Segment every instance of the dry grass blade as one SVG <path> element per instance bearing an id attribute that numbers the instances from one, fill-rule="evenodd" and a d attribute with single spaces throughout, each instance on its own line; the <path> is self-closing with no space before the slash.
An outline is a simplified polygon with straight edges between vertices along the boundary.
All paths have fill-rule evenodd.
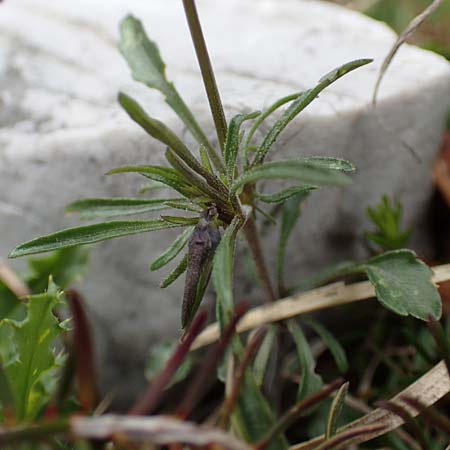
<path id="1" fill-rule="evenodd" d="M 247 331 L 254 329 L 266 324 L 280 321 L 308 313 L 341 305 L 369 299 L 375 297 L 375 292 L 373 287 L 368 281 L 345 285 L 342 283 L 337 283 L 313 290 L 294 296 L 281 299 L 275 302 L 257 307 L 253 309 L 243 316 L 237 327 L 237 332 L 241 333 Z M 216 341 L 219 337 L 219 328 L 217 322 L 207 327 L 196 339 L 191 348 L 193 350 L 206 346 Z M 434 274 L 433 279 L 434 284 L 450 280 L 450 264 L 446 265 L 436 266 L 433 269 Z"/>
<path id="2" fill-rule="evenodd" d="M 25 297 L 31 294 L 30 290 L 10 267 L 3 262 L 0 261 L 0 281 L 4 283 L 7 288 L 12 292 L 19 298 Z"/>
<path id="3" fill-rule="evenodd" d="M 134 416 L 105 415 L 100 417 L 72 417 L 71 422 L 71 430 L 74 436 L 84 439 L 110 439 L 116 435 L 133 442 L 149 442 L 159 445 L 164 445 L 174 443 L 181 443 L 199 447 L 209 447 L 214 444 L 221 448 L 228 450 L 252 450 L 249 446 L 230 434 L 214 428 L 199 426 L 191 422 L 181 421 L 172 417 L 164 416 L 154 416 L 148 417 Z"/>
<path id="4" fill-rule="evenodd" d="M 378 75 L 373 94 L 372 102 L 375 107 L 377 98 L 381 82 L 394 57 L 399 49 L 406 41 L 428 17 L 436 11 L 443 1 L 444 0 L 433 0 L 431 4 L 421 13 L 413 19 L 399 36 L 383 62 Z"/>
<path id="5" fill-rule="evenodd" d="M 416 399 L 425 407 L 431 406 L 450 392 L 450 379 L 444 362 L 442 361 L 420 378 L 392 399 L 390 401 L 402 406 L 413 418 L 419 414 L 417 410 L 409 405 L 404 401 L 404 397 L 412 397 Z M 357 436 L 345 443 L 345 447 L 354 444 L 358 444 L 368 441 L 395 429 L 404 424 L 404 420 L 392 412 L 379 408 L 338 430 L 338 434 L 369 425 L 384 425 L 383 430 Z M 291 450 L 313 450 L 324 441 L 324 436 L 321 436 L 305 443 L 291 447 Z M 334 449 L 344 448 L 338 445 Z"/>

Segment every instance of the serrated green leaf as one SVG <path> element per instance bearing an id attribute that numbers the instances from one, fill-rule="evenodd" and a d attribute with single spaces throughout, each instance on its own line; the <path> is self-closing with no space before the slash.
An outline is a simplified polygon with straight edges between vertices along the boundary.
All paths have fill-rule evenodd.
<path id="1" fill-rule="evenodd" d="M 120 28 L 120 38 L 119 47 L 131 70 L 134 79 L 145 84 L 150 87 L 158 90 L 165 96 L 165 100 L 185 124 L 194 137 L 199 143 L 207 148 L 208 153 L 216 168 L 221 170 L 222 166 L 220 160 L 211 145 L 192 113 L 181 97 L 173 84 L 167 80 L 165 72 L 165 65 L 162 59 L 158 48 L 156 44 L 148 38 L 140 21 L 132 16 L 127 16 L 122 22 Z"/>
<path id="2" fill-rule="evenodd" d="M 81 245 L 90 244 L 119 237 L 171 228 L 179 225 L 171 224 L 164 220 L 156 219 L 158 220 L 128 221 L 118 221 L 104 222 L 91 225 L 66 229 L 61 231 L 34 239 L 18 246 L 10 253 L 9 257 L 14 258 L 32 254 L 40 253 Z"/>
<path id="3" fill-rule="evenodd" d="M 154 271 L 159 269 L 167 264 L 175 258 L 183 249 L 186 245 L 189 239 L 193 232 L 194 227 L 188 227 L 183 233 L 178 236 L 169 248 L 165 250 L 162 254 L 158 256 L 150 266 L 150 270 Z"/>
<path id="4" fill-rule="evenodd" d="M 314 330 L 319 336 L 323 342 L 327 347 L 330 351 L 335 361 L 336 365 L 341 373 L 346 373 L 348 370 L 348 362 L 347 357 L 345 351 L 339 341 L 322 325 L 316 321 L 311 319 L 304 319 L 303 322 Z"/>
<path id="5" fill-rule="evenodd" d="M 225 231 L 215 253 L 212 275 L 214 285 L 217 297 L 216 308 L 216 315 L 221 332 L 225 329 L 234 312 L 233 291 L 233 281 L 234 255 L 237 233 L 241 225 L 239 217 L 235 217 L 232 222 Z"/>
<path id="6" fill-rule="evenodd" d="M 89 258 L 89 249 L 81 246 L 77 246 L 59 250 L 45 256 L 28 258 L 28 262 L 29 270 L 25 278 L 28 285 L 32 293 L 40 293 L 44 291 L 48 285 L 48 281 L 50 276 L 61 289 L 66 289 L 72 283 L 81 279 L 86 274 Z"/>
<path id="7" fill-rule="evenodd" d="M 301 380 L 299 386 L 297 397 L 298 401 L 302 401 L 308 396 L 316 394 L 324 385 L 322 379 L 315 371 L 316 363 L 310 349 L 308 342 L 301 329 L 295 321 L 292 320 L 288 322 L 288 328 L 294 340 L 300 364 L 301 374 Z"/>
<path id="8" fill-rule="evenodd" d="M 179 278 L 186 270 L 187 268 L 188 260 L 187 253 L 174 270 L 161 282 L 160 287 L 162 288 L 166 288 Z"/>
<path id="9" fill-rule="evenodd" d="M 22 302 L 0 281 L 0 320 L 7 318 L 11 318 L 11 317 L 22 304 Z"/>
<path id="10" fill-rule="evenodd" d="M 259 164 L 263 162 L 267 154 L 279 136 L 289 123 L 302 111 L 326 88 L 331 84 L 346 74 L 373 61 L 369 59 L 361 59 L 344 64 L 330 72 L 319 80 L 318 84 L 314 88 L 304 92 L 290 105 L 282 116 L 268 132 L 256 153 L 253 164 Z"/>
<path id="11" fill-rule="evenodd" d="M 438 320 L 441 316 L 442 312 L 441 298 L 436 287 L 431 281 L 432 273 L 431 269 L 418 259 L 415 253 L 409 250 L 394 250 L 372 258 L 360 267 L 366 272 L 370 282 L 374 285 L 378 301 L 392 311 L 402 316 L 411 315 L 426 322 L 430 315 Z"/>
<path id="12" fill-rule="evenodd" d="M 336 394 L 335 398 L 334 398 L 330 408 L 327 423 L 325 434 L 325 438 L 329 439 L 336 434 L 338 420 L 341 415 L 347 393 L 348 393 L 349 383 L 347 382 L 342 385 Z"/>
<path id="13" fill-rule="evenodd" d="M 260 180 L 271 179 L 292 179 L 309 186 L 311 185 L 324 186 L 339 186 L 351 184 L 350 178 L 346 175 L 338 171 L 316 166 L 313 162 L 307 162 L 301 160 L 285 160 L 266 163 L 252 168 L 241 175 L 234 183 L 231 188 L 231 192 L 234 193 L 243 186 Z"/>
<path id="14" fill-rule="evenodd" d="M 179 343 L 175 341 L 166 340 L 152 345 L 146 366 L 145 373 L 146 378 L 151 381 L 164 369 L 169 359 L 173 354 Z M 190 373 L 194 366 L 195 361 L 192 353 L 188 353 L 183 362 L 176 372 L 168 386 L 169 387 L 184 380 Z"/>
<path id="15" fill-rule="evenodd" d="M 162 183 L 172 188 L 188 198 L 195 194 L 199 195 L 201 194 L 181 177 L 176 170 L 167 167 L 147 165 L 141 166 L 125 166 L 114 169 L 107 173 L 107 175 L 126 173 L 138 173 L 154 181 Z"/>
<path id="16" fill-rule="evenodd" d="M 230 185 L 232 183 L 235 174 L 238 154 L 241 140 L 240 131 L 242 124 L 246 121 L 256 118 L 261 112 L 254 112 L 250 114 L 238 114 L 231 119 L 228 129 L 224 153 L 227 177 Z"/>
<path id="17" fill-rule="evenodd" d="M 30 296 L 27 306 L 27 317 L 21 322 L 6 320 L 0 322 L 0 328 L 10 328 L 12 345 L 16 348 L 16 358 L 12 359 L 2 353 L 2 357 L 5 374 L 8 380 L 14 399 L 17 421 L 33 420 L 43 403 L 42 392 L 37 387 L 43 376 L 50 370 L 55 367 L 55 356 L 53 347 L 55 339 L 64 331 L 64 327 L 60 325 L 53 313 L 53 309 L 62 302 L 62 292 L 50 281 L 47 293 Z"/>
<path id="18" fill-rule="evenodd" d="M 169 201 L 175 201 L 179 199 L 149 199 L 121 198 L 92 198 L 88 199 L 83 199 L 70 204 L 66 208 L 66 213 L 79 213 L 81 219 L 107 218 L 130 215 L 140 214 L 167 209 L 168 207 L 166 203 Z"/>
<path id="19" fill-rule="evenodd" d="M 298 194 L 304 194 L 309 193 L 319 188 L 316 186 L 292 186 L 294 187 L 287 188 L 273 194 L 266 194 L 256 193 L 255 195 L 257 199 L 266 203 L 282 203 Z"/>
<path id="20" fill-rule="evenodd" d="M 282 217 L 277 255 L 277 277 L 279 290 L 284 294 L 284 271 L 285 256 L 288 240 L 300 216 L 301 205 L 305 201 L 309 194 L 309 191 L 305 191 L 297 194 L 284 202 L 282 206 Z"/>

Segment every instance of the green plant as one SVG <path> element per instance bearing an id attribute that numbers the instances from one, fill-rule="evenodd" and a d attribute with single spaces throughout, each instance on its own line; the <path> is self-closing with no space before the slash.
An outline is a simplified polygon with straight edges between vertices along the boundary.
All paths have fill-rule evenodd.
<path id="1" fill-rule="evenodd" d="M 166 125 L 147 114 L 137 101 L 123 93 L 119 94 L 119 103 L 129 116 L 151 136 L 165 146 L 168 166 L 142 165 L 112 169 L 109 174 L 134 173 L 167 186 L 177 193 L 177 197 L 149 199 L 134 198 L 84 199 L 67 206 L 68 211 L 80 213 L 83 218 L 109 218 L 167 210 L 188 211 L 188 215 L 161 214 L 159 218 L 147 220 L 114 220 L 64 230 L 18 245 L 9 256 L 16 257 L 61 249 L 72 251 L 77 246 L 128 235 L 181 227 L 186 228 L 168 249 L 154 259 L 150 270 L 159 270 L 179 256 L 178 264 L 161 285 L 167 287 L 186 271 L 182 316 L 183 339 L 175 348 L 143 395 L 139 397 L 130 412 L 133 417 L 78 418 L 63 414 L 60 419 L 0 434 L 0 444 L 13 445 L 33 437 L 53 440 L 54 435 L 71 433 L 79 438 L 113 441 L 115 447 L 145 438 L 157 444 L 180 443 L 202 446 L 213 443 L 228 449 L 246 448 L 283 450 L 289 447 L 285 431 L 299 417 L 307 416 L 341 384 L 341 380 L 324 380 L 316 371 L 316 361 L 301 327 L 305 325 L 314 330 L 329 349 L 339 370 L 345 373 L 348 365 L 343 348 L 323 326 L 311 320 L 300 324 L 295 321 L 256 333 L 245 343 L 235 330 L 246 309 L 236 305 L 233 296 L 233 272 L 236 242 L 240 234 L 246 238 L 267 302 L 275 301 L 287 291 L 284 284 L 285 250 L 291 233 L 299 218 L 301 205 L 317 188 L 348 185 L 355 166 L 344 159 L 318 156 L 266 162 L 266 158 L 283 131 L 325 88 L 346 74 L 371 62 L 367 59 L 349 62 L 325 75 L 312 89 L 285 97 L 263 111 L 235 115 L 227 125 L 194 2 L 183 0 L 210 105 L 218 141 L 217 148 L 211 143 L 173 84 L 166 77 L 164 64 L 156 44 L 147 37 L 141 23 L 130 15 L 121 24 L 120 49 L 137 81 L 161 92 L 168 104 L 184 123 L 198 144 L 198 157 Z M 401 249 L 381 254 L 364 262 L 344 264 L 335 275 L 354 273 L 365 275 L 374 286 L 378 300 L 392 312 L 425 320 L 441 317 L 441 302 L 436 288 L 431 282 L 431 271 L 409 250 Z M 164 388 L 186 376 L 186 355 L 206 320 L 206 313 L 198 308 L 211 277 L 217 294 L 216 315 L 222 338 L 207 354 L 174 411 L 179 420 L 157 417 L 144 418 L 134 417 L 153 414 L 161 404 Z M 288 338 L 301 377 L 297 389 L 297 402 L 279 420 L 261 388 L 270 370 L 270 351 L 278 338 Z M 70 375 L 76 360 L 78 384 L 78 410 L 90 415 L 97 404 L 91 357 L 84 359 L 80 343 L 90 342 L 79 295 L 71 291 L 68 295 L 75 323 L 73 341 L 74 350 L 64 365 Z M 218 430 L 202 429 L 186 423 L 205 394 L 205 386 L 216 369 L 225 381 L 225 399 L 218 424 L 225 429 L 231 427 L 239 439 Z M 280 204 L 282 212 L 277 267 L 278 289 L 274 289 L 264 257 L 256 222 L 259 217 L 267 217 L 263 204 Z M 347 389 L 341 388 L 328 413 L 326 432 L 327 442 L 318 448 L 325 449 L 354 437 L 382 431 L 385 426 L 377 425 L 355 429 L 349 436 L 338 433 L 336 425 Z M 27 384 L 27 389 L 17 388 L 20 399 L 17 420 L 38 418 L 35 407 L 30 410 L 28 399 L 40 379 L 55 365 L 46 348 L 38 350 L 45 353 L 46 365 L 33 372 L 40 377 Z M 382 233 L 376 239 L 384 244 L 398 243 L 398 211 L 384 204 L 385 217 L 378 211 L 373 214 Z M 45 295 L 47 307 L 39 324 L 47 330 L 46 338 L 53 342 L 61 325 L 56 322 L 52 312 L 63 295 L 51 284 Z M 30 300 L 27 319 L 15 325 L 5 318 L 2 327 L 10 333 L 35 323 L 35 300 Z M 272 194 L 262 194 L 258 189 L 261 180 L 290 180 L 292 184 Z M 260 142 L 255 140 L 256 130 L 277 111 L 278 117 Z M 11 385 L 18 381 L 7 371 L 13 364 L 6 347 L 2 362 L 6 380 Z M 48 261 L 51 272 L 59 267 L 51 256 Z M 20 335 L 11 339 L 20 348 Z M 60 392 L 66 393 L 63 375 Z M 286 356 L 280 351 L 281 361 Z"/>

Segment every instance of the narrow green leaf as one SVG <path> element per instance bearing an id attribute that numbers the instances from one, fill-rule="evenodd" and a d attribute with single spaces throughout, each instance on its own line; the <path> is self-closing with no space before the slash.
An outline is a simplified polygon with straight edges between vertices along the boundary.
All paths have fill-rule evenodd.
<path id="1" fill-rule="evenodd" d="M 347 173 L 351 173 L 356 171 L 356 168 L 354 164 L 347 160 L 340 158 L 324 156 L 312 156 L 310 157 L 304 157 L 299 159 L 305 162 L 313 164 L 316 167 L 321 167 L 327 169 L 339 171 Z"/>
<path id="2" fill-rule="evenodd" d="M 201 144 L 206 147 L 210 157 L 217 169 L 221 169 L 221 162 L 203 131 L 190 110 L 181 97 L 173 84 L 167 80 L 165 72 L 165 65 L 162 59 L 158 48 L 156 44 L 148 38 L 140 21 L 132 16 L 127 16 L 122 22 L 120 28 L 120 38 L 119 47 L 122 54 L 126 60 L 132 72 L 133 78 L 137 81 L 145 84 L 151 88 L 157 89 L 165 96 L 165 100 L 185 124 L 196 140 Z"/>
<path id="3" fill-rule="evenodd" d="M 188 260 L 187 253 L 173 271 L 161 282 L 160 287 L 162 288 L 166 288 L 169 286 L 179 278 L 187 269 Z"/>
<path id="4" fill-rule="evenodd" d="M 259 164 L 263 162 L 267 154 L 279 136 L 289 123 L 302 111 L 326 88 L 331 84 L 346 74 L 373 61 L 370 59 L 360 59 L 343 65 L 332 71 L 320 79 L 316 87 L 304 92 L 290 105 L 282 116 L 269 131 L 265 137 L 255 156 L 254 164 Z"/>
<path id="5" fill-rule="evenodd" d="M 66 229 L 61 231 L 34 239 L 18 246 L 10 253 L 9 257 L 14 258 L 27 255 L 46 252 L 78 245 L 83 245 L 124 236 L 171 228 L 178 225 L 171 224 L 164 220 L 148 220 L 144 221 L 113 221 Z"/>
<path id="6" fill-rule="evenodd" d="M 204 207 L 192 202 L 187 199 L 179 199 L 175 200 L 172 200 L 164 202 L 166 206 L 173 209 L 185 211 L 192 212 L 199 214 L 204 210 Z M 204 202 L 208 202 L 210 200 L 205 197 Z M 200 199 L 196 199 L 196 203 L 200 201 Z"/>
<path id="7" fill-rule="evenodd" d="M 256 197 L 257 199 L 266 203 L 282 203 L 298 194 L 305 194 L 311 192 L 319 188 L 315 186 L 292 186 L 294 187 L 287 188 L 273 194 L 266 194 L 256 193 Z"/>
<path id="8" fill-rule="evenodd" d="M 233 291 L 233 279 L 234 257 L 235 246 L 237 233 L 241 225 L 239 217 L 235 217 L 224 233 L 215 254 L 212 273 L 213 281 L 217 297 L 216 308 L 216 315 L 221 332 L 225 329 L 234 312 Z"/>
<path id="9" fill-rule="evenodd" d="M 254 359 L 253 366 L 253 370 L 255 381 L 258 387 L 261 387 L 264 381 L 268 364 L 273 347 L 276 336 L 277 327 L 274 325 L 270 325 L 261 345 Z"/>
<path id="10" fill-rule="evenodd" d="M 53 309 L 62 302 L 62 292 L 50 281 L 48 292 L 30 297 L 27 306 L 27 316 L 22 322 L 17 322 L 8 320 L 0 322 L 0 328 L 10 328 L 11 340 L 10 345 L 16 347 L 17 357 L 9 360 L 2 353 L 4 371 L 9 383 L 14 398 L 17 420 L 19 421 L 35 419 L 39 410 L 43 405 L 45 393 L 38 389 L 38 384 L 49 370 L 56 367 L 54 346 L 54 341 L 65 329 L 58 321 L 53 314 Z"/>
<path id="11" fill-rule="evenodd" d="M 211 165 L 210 159 L 208 155 L 206 148 L 202 145 L 201 144 L 199 150 L 201 162 L 203 166 L 208 172 L 212 174 L 214 173 L 213 169 Z"/>
<path id="12" fill-rule="evenodd" d="M 267 179 L 293 179 L 306 185 L 329 186 L 336 186 L 347 185 L 351 183 L 350 177 L 338 171 L 316 166 L 313 162 L 306 162 L 302 160 L 284 160 L 267 163 L 254 167 L 241 175 L 234 183 L 231 188 L 231 193 L 236 193 L 238 189 L 249 183 Z"/>
<path id="13" fill-rule="evenodd" d="M 125 166 L 114 169 L 107 173 L 106 175 L 126 173 L 138 173 L 154 181 L 162 183 L 174 189 L 186 197 L 190 198 L 194 195 L 200 195 L 200 192 L 183 179 L 177 171 L 171 168 L 167 167 L 147 165 L 141 166 Z"/>
<path id="14" fill-rule="evenodd" d="M 298 401 L 304 400 L 305 398 L 318 392 L 323 386 L 323 382 L 320 376 L 315 373 L 315 369 L 316 363 L 311 352 L 308 342 L 301 329 L 295 321 L 292 320 L 288 322 L 288 328 L 294 340 L 296 347 L 301 369 L 301 379 L 297 397 Z"/>
<path id="15" fill-rule="evenodd" d="M 158 120 L 149 116 L 135 100 L 123 93 L 119 93 L 118 99 L 120 104 L 132 119 L 137 123 L 149 134 L 153 137 L 166 145 L 174 151 L 191 169 L 200 174 L 205 175 L 208 173 L 195 158 L 189 150 L 173 131 L 168 128 L 165 124 Z"/>
<path id="16" fill-rule="evenodd" d="M 346 395 L 348 394 L 349 383 L 347 382 L 341 386 L 332 402 L 329 412 L 326 429 L 325 435 L 326 439 L 329 439 L 335 435 L 337 430 L 337 426 L 338 420 L 342 412 Z"/>
<path id="17" fill-rule="evenodd" d="M 394 250 L 371 259 L 360 267 L 366 272 L 370 282 L 374 285 L 378 300 L 389 309 L 402 316 L 411 315 L 426 322 L 430 315 L 438 320 L 442 313 L 441 299 L 437 288 L 431 281 L 432 273 L 431 269 L 418 259 L 415 253 L 409 250 Z"/>
<path id="18" fill-rule="evenodd" d="M 158 256 L 150 266 L 150 270 L 154 271 L 159 269 L 167 264 L 175 258 L 183 249 L 186 245 L 195 227 L 191 227 L 186 229 L 183 233 L 179 235 L 169 248 L 165 250 L 162 254 Z"/>
<path id="19" fill-rule="evenodd" d="M 198 220 L 198 217 L 187 217 L 177 216 L 161 215 L 161 219 L 166 222 L 170 224 L 182 226 L 189 226 L 197 224 Z"/>
<path id="20" fill-rule="evenodd" d="M 339 341 L 322 325 L 316 321 L 312 319 L 304 319 L 303 322 L 314 330 L 319 336 L 323 342 L 327 347 L 330 351 L 335 361 L 336 365 L 341 373 L 346 373 L 349 367 L 347 357 L 345 351 Z"/>
<path id="21" fill-rule="evenodd" d="M 285 256 L 288 240 L 300 216 L 301 205 L 305 201 L 309 194 L 309 191 L 305 191 L 297 194 L 284 202 L 282 206 L 282 217 L 279 241 L 277 255 L 277 278 L 279 291 L 284 295 L 285 288 L 284 287 L 284 271 Z"/>
<path id="22" fill-rule="evenodd" d="M 226 167 L 227 177 L 230 185 L 232 183 L 236 170 L 237 158 L 241 141 L 240 130 L 242 125 L 245 121 L 253 119 L 260 115 L 260 112 L 254 112 L 250 114 L 238 114 L 232 118 L 229 124 L 225 146 L 224 155 Z"/>
<path id="23" fill-rule="evenodd" d="M 265 120 L 267 118 L 282 106 L 296 99 L 303 93 L 299 92 L 300 93 L 295 93 L 282 98 L 278 100 L 259 115 L 256 119 L 249 132 L 245 142 L 244 148 L 249 148 L 254 135 L 259 127 L 260 127 Z"/>
<path id="24" fill-rule="evenodd" d="M 218 202 L 224 202 L 223 198 L 227 198 L 221 192 L 222 185 L 214 176 L 214 182 L 209 178 L 211 183 L 204 180 L 189 168 L 175 153 L 168 149 L 165 154 L 166 158 L 169 163 L 185 181 L 195 187 L 200 192 Z"/>
<path id="25" fill-rule="evenodd" d="M 177 199 L 150 199 L 118 198 L 94 198 L 90 199 L 85 199 L 74 202 L 66 207 L 66 213 L 80 213 L 81 219 L 108 218 L 120 216 L 139 214 L 155 211 L 163 210 L 168 208 L 166 202 L 179 200 Z"/>
<path id="26" fill-rule="evenodd" d="M 266 436 L 268 430 L 272 429 L 276 422 L 275 415 L 266 399 L 262 394 L 254 378 L 252 371 L 248 368 L 245 374 L 240 391 L 241 395 L 239 397 L 231 418 L 233 427 L 241 438 L 250 443 L 256 443 Z M 289 445 L 284 434 L 280 434 L 265 448 L 268 450 L 289 450 Z"/>

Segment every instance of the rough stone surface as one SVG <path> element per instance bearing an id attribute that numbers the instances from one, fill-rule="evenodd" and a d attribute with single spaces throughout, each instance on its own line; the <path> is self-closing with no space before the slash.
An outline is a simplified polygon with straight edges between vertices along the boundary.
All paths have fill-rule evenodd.
<path id="1" fill-rule="evenodd" d="M 439 143 L 450 92 L 450 69 L 448 63 L 434 54 L 406 45 L 399 53 L 383 82 L 376 114 L 369 103 L 378 67 L 396 37 L 386 26 L 332 4 L 294 0 L 228 0 L 224 2 L 199 0 L 199 6 L 228 117 L 239 111 L 260 109 L 280 97 L 313 85 L 325 73 L 344 62 L 361 57 L 373 57 L 376 62 L 349 75 L 328 89 L 303 115 L 290 125 L 277 147 L 276 157 L 309 154 L 342 156 L 354 162 L 359 169 L 350 188 L 324 190 L 311 197 L 300 227 L 289 247 L 289 280 L 294 280 L 332 261 L 365 256 L 360 237 L 366 225 L 365 208 L 387 193 L 400 199 L 406 208 L 407 224 L 419 227 L 431 190 L 430 168 Z M 137 95 L 148 110 L 183 136 L 186 132 L 162 100 L 160 95 L 132 82 L 127 67 L 115 47 L 118 22 L 128 11 L 143 19 L 150 36 L 159 43 L 170 76 L 211 133 L 211 120 L 179 0 L 79 0 L 17 0 L 0 5 L 0 256 L 5 256 L 16 243 L 77 223 L 75 219 L 63 216 L 64 205 L 78 198 L 97 196 L 126 196 L 135 194 L 139 184 L 137 176 L 104 177 L 106 171 L 122 164 L 155 163 L 162 161 L 163 147 L 145 135 L 116 105 L 118 89 Z M 95 326 L 105 386 L 125 374 L 128 393 L 142 386 L 142 360 L 152 342 L 160 337 L 178 334 L 181 284 L 162 292 L 157 286 L 162 274 L 147 271 L 151 256 L 165 248 L 173 236 L 172 231 L 127 238 L 99 244 L 92 253 L 92 269 L 83 287 Z M 276 229 L 270 228 L 264 231 L 272 237 L 268 257 L 272 263 Z M 402 142 L 414 148 L 422 160 L 419 164 Z M 426 239 L 417 232 L 416 242 L 426 251 Z M 249 285 L 240 284 L 244 293 L 251 290 Z"/>

